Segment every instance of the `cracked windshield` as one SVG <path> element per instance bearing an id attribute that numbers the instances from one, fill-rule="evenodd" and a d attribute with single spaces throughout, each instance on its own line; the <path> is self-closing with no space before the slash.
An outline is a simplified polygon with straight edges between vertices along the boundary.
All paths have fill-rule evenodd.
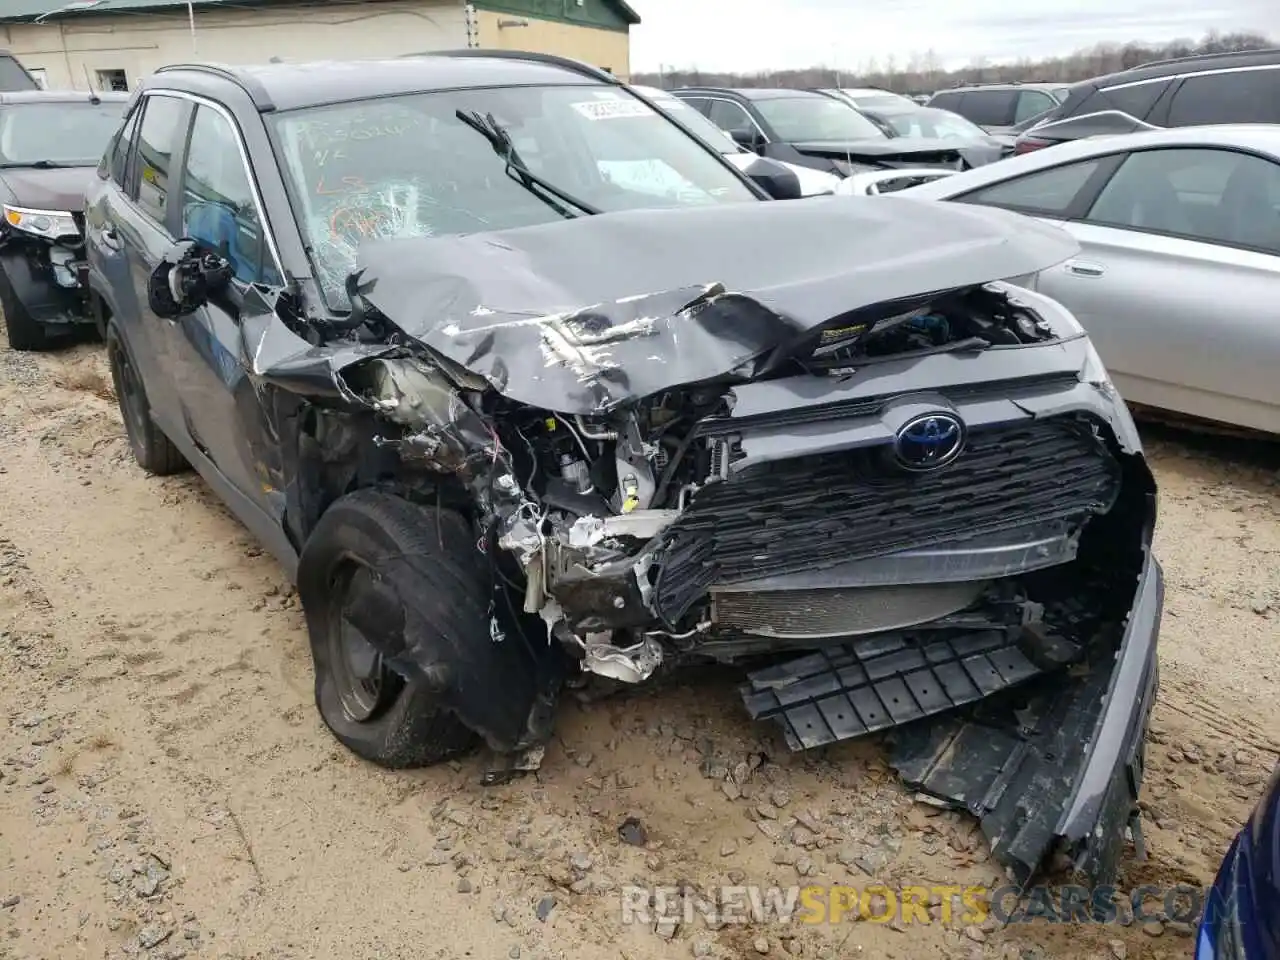
<path id="1" fill-rule="evenodd" d="M 454 234 L 528 226 L 582 213 L 579 203 L 594 211 L 702 205 L 755 200 L 751 191 L 718 157 L 638 99 L 620 90 L 567 86 L 420 94 L 285 113 L 274 120 L 302 229 L 327 297 L 336 306 L 345 302 L 344 282 L 355 265 L 359 243 L 370 239 Z M 511 139 L 513 167 L 523 167 L 574 201 L 566 202 L 544 186 L 529 185 L 508 165 L 488 136 L 458 118 L 458 112 L 481 117 Z"/>

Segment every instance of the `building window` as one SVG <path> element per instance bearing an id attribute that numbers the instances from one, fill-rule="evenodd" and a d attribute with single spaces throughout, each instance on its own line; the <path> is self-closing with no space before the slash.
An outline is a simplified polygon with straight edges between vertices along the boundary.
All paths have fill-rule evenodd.
<path id="1" fill-rule="evenodd" d="M 43 90 L 48 88 L 47 76 L 45 68 L 33 68 L 29 67 L 27 70 L 39 88 Z"/>
<path id="2" fill-rule="evenodd" d="M 129 88 L 125 71 L 121 69 L 102 69 L 96 71 L 98 90 L 112 92 L 127 92 Z"/>

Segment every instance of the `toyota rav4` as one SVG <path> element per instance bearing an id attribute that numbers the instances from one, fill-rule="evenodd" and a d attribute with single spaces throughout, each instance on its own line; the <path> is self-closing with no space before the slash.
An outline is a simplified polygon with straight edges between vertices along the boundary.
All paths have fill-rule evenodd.
<path id="1" fill-rule="evenodd" d="M 1000 210 L 889 198 L 770 201 L 770 169 L 737 168 L 604 71 L 547 56 L 468 51 L 384 62 L 165 67 L 142 83 L 87 202 L 88 259 L 123 417 L 138 464 L 157 475 L 193 467 L 295 576 L 311 639 L 318 710 L 333 733 L 360 756 L 392 768 L 439 761 L 484 740 L 495 779 L 538 762 L 561 686 L 574 675 L 629 684 L 708 660 L 738 667 L 748 714 L 775 721 L 793 750 L 888 731 L 892 762 L 911 786 L 978 815 L 998 858 L 1026 877 L 1054 850 L 1097 877 L 1113 871 L 1135 819 L 1162 597 L 1160 569 L 1150 552 L 1156 492 L 1131 420 L 1081 326 L 1056 302 L 1007 282 L 1073 256 L 1076 244 L 1060 230 Z M 620 171 L 632 162 L 665 167 L 660 191 Z"/>

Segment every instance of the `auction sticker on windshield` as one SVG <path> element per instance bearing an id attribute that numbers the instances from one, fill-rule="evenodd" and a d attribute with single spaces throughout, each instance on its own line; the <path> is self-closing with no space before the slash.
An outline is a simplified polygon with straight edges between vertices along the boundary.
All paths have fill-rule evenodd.
<path id="1" fill-rule="evenodd" d="M 652 115 L 652 111 L 641 102 L 632 100 L 597 100 L 570 104 L 574 109 L 589 120 L 603 120 L 630 117 L 643 117 Z"/>

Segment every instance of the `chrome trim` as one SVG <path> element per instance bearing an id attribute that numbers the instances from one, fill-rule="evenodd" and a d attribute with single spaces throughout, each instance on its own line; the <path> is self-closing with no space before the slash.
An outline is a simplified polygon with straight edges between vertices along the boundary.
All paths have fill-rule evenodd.
<path id="1" fill-rule="evenodd" d="M 1159 82 L 1169 82 L 1203 76 L 1280 69 L 1280 63 L 1228 68 L 1198 70 L 1117 84 L 1106 87 L 1098 87 L 1099 91 L 1105 93 L 1112 90 L 1123 89 L 1135 86 Z"/>
<path id="2" fill-rule="evenodd" d="M 283 282 L 287 277 L 257 180 L 250 162 L 242 131 L 234 116 L 221 104 L 199 95 L 169 88 L 153 87 L 141 91 L 140 101 L 155 95 L 168 96 L 210 108 L 228 122 L 234 133 L 237 147 L 252 194 L 255 209 L 259 216 L 263 234 L 278 274 Z M 189 139 L 190 125 L 186 131 Z M 139 124 L 139 136 L 143 126 Z M 141 120 L 145 124 L 145 114 Z M 168 229 L 162 223 L 162 229 Z"/>

